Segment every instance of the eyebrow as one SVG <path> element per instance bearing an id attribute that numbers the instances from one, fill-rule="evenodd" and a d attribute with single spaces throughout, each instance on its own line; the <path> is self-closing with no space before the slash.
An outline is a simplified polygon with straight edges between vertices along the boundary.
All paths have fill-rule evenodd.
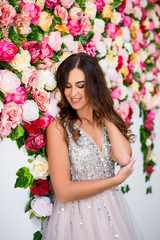
<path id="1" fill-rule="evenodd" d="M 85 81 L 80 81 L 76 82 L 76 84 L 83 83 L 85 83 Z M 68 81 L 66 84 L 70 84 Z"/>

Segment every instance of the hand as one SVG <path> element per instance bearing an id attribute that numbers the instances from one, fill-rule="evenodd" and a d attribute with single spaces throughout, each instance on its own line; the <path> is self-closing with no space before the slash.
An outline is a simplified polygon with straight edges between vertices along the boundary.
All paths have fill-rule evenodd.
<path id="1" fill-rule="evenodd" d="M 117 175 L 117 177 L 119 177 L 120 184 L 126 180 L 132 173 L 134 169 L 134 168 L 133 166 L 136 160 L 137 159 L 133 157 L 129 163 L 120 169 Z"/>

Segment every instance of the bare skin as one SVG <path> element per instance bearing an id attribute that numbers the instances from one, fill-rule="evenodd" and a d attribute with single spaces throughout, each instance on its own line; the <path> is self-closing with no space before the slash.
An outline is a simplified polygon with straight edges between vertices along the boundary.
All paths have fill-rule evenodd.
<path id="1" fill-rule="evenodd" d="M 133 172 L 133 166 L 135 162 L 135 158 L 130 159 L 132 153 L 130 144 L 125 138 L 114 124 L 110 122 L 106 119 L 102 119 L 108 131 L 112 148 L 111 153 L 114 161 L 118 162 L 120 164 L 121 168 L 116 176 L 106 179 L 97 180 L 93 181 L 88 181 L 72 182 L 70 174 L 70 164 L 69 159 L 68 148 L 66 143 L 64 139 L 64 130 L 62 126 L 58 123 L 58 120 L 55 120 L 50 123 L 47 129 L 47 151 L 49 167 L 50 174 L 53 187 L 56 195 L 60 202 L 64 202 L 85 199 L 100 193 L 104 191 L 120 184 L 126 180 Z M 75 110 L 82 121 L 82 124 L 78 119 L 75 124 L 83 129 L 96 143 L 100 150 L 102 150 L 102 130 L 100 126 L 97 126 L 97 124 L 93 118 L 93 109 L 88 103 L 86 98 L 84 89 L 85 85 L 85 77 L 83 72 L 76 68 L 70 72 L 68 82 L 65 90 L 65 94 L 68 101 Z"/>

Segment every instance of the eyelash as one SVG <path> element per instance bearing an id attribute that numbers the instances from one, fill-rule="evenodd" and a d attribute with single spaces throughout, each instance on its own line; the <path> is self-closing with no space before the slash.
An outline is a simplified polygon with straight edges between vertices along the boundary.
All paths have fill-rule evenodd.
<path id="1" fill-rule="evenodd" d="M 79 88 L 84 88 L 85 85 L 83 83 L 82 85 L 76 86 Z M 71 88 L 71 86 L 67 86 L 67 85 L 64 87 L 68 89 Z"/>

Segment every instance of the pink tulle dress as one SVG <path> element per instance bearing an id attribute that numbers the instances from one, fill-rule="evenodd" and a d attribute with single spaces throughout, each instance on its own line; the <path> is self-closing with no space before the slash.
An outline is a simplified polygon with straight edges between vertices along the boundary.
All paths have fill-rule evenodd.
<path id="1" fill-rule="evenodd" d="M 143 237 L 128 206 L 126 201 L 118 186 L 117 186 L 103 192 L 92 197 L 82 200 L 63 203 L 59 202 L 55 196 L 53 212 L 48 222 L 43 236 L 43 240 L 142 240 Z M 114 176 L 115 163 L 112 159 L 110 154 L 111 148 L 108 134 L 105 126 L 102 121 L 103 139 L 103 147 L 102 152 L 89 135 L 82 129 L 75 125 L 75 128 L 79 128 L 81 136 L 78 141 L 78 146 L 73 140 L 71 134 L 66 125 L 66 130 L 68 134 L 69 142 L 70 171 L 72 181 L 86 181 L 108 178 Z"/>

